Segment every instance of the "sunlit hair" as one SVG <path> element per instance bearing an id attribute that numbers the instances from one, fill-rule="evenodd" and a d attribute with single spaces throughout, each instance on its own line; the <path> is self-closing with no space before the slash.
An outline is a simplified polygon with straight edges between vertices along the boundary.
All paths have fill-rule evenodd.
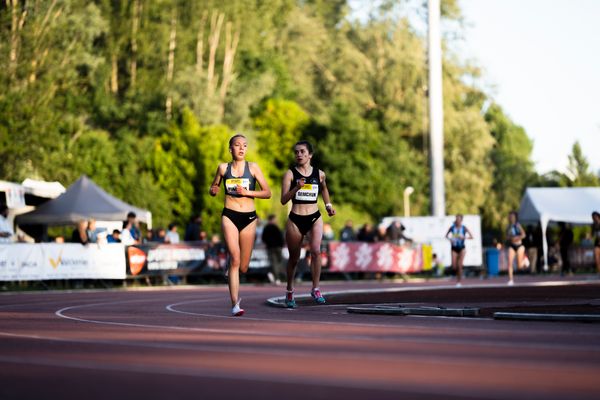
<path id="1" fill-rule="evenodd" d="M 229 148 L 231 148 L 235 140 L 235 139 L 239 138 L 243 138 L 243 139 L 247 140 L 245 136 L 241 134 L 237 134 L 230 138 L 229 143 Z"/>
<path id="2" fill-rule="evenodd" d="M 300 140 L 302 141 L 298 141 L 294 146 L 294 148 L 297 146 L 302 145 L 306 146 L 307 150 L 308 150 L 309 154 L 313 154 L 314 151 L 311 143 L 305 140 Z"/>

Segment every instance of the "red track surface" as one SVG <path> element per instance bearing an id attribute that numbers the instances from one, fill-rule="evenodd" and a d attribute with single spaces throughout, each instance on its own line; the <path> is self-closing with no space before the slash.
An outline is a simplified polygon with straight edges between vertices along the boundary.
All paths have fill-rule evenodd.
<path id="1" fill-rule="evenodd" d="M 266 307 L 265 298 L 282 294 L 284 288 L 268 286 L 243 286 L 242 294 L 246 317 L 230 318 L 226 287 L 203 287 L 180 289 L 99 292 L 7 294 L 0 295 L 0 399 L 176 399 L 180 398 L 209 399 L 244 398 L 277 399 L 494 399 L 597 399 L 600 395 L 600 324 L 499 321 L 484 319 L 382 316 L 347 314 L 343 305 L 313 306 L 290 310 Z M 347 289 L 414 286 L 419 284 L 324 284 L 324 292 Z M 552 299 L 552 290 L 549 286 L 547 298 Z M 422 297 L 426 304 L 428 295 L 426 290 Z M 509 301 L 512 289 L 506 288 Z M 310 289 L 304 286 L 298 292 Z"/>

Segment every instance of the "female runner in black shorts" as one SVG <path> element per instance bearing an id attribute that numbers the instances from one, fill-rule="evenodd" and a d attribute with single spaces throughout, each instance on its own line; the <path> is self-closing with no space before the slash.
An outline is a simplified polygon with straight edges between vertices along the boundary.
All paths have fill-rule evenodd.
<path id="1" fill-rule="evenodd" d="M 325 300 L 320 291 L 319 287 L 321 268 L 321 258 L 320 251 L 323 232 L 323 220 L 317 206 L 318 195 L 321 193 L 327 212 L 330 217 L 335 215 L 335 210 L 331 203 L 326 181 L 326 176 L 324 172 L 311 165 L 313 150 L 312 145 L 306 141 L 299 141 L 294 147 L 296 165 L 287 171 L 283 177 L 281 203 L 285 206 L 291 199 L 292 207 L 287 223 L 285 235 L 289 253 L 289 258 L 287 266 L 287 289 L 285 305 L 289 308 L 296 308 L 294 297 L 293 285 L 295 270 L 300 254 L 302 242 L 305 235 L 309 235 L 310 241 L 312 284 L 311 296 L 319 304 L 324 304 Z"/>
<path id="2" fill-rule="evenodd" d="M 523 264 L 525 256 L 525 248 L 522 242 L 522 240 L 527 236 L 523 228 L 518 222 L 518 216 L 517 212 L 513 211 L 509 213 L 509 226 L 507 231 L 508 259 L 508 268 L 509 278 L 508 285 L 512 286 L 514 284 L 513 275 L 513 263 L 516 255 L 517 263 L 517 269 L 520 269 Z"/>
<path id="3" fill-rule="evenodd" d="M 222 212 L 222 227 L 224 238 L 229 254 L 229 266 L 228 277 L 233 316 L 243 316 L 244 310 L 240 308 L 239 287 L 239 272 L 247 273 L 255 239 L 257 215 L 255 211 L 254 198 L 267 199 L 271 197 L 271 192 L 260 168 L 256 163 L 245 161 L 247 146 L 247 140 L 243 135 L 237 134 L 229 140 L 229 150 L 232 155 L 232 162 L 219 164 L 215 177 L 210 188 L 210 195 L 215 196 L 219 191 L 220 184 L 223 180 L 225 191 L 225 197 L 224 208 Z M 255 190 L 256 181 L 260 186 L 260 190 Z"/>

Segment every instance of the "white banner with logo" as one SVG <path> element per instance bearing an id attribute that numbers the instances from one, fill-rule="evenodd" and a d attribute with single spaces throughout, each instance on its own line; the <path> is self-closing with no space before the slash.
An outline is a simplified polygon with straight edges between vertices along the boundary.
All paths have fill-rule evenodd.
<path id="1" fill-rule="evenodd" d="M 52 280 L 57 279 L 125 279 L 126 275 L 125 250 L 123 244 L 92 244 L 84 246 L 79 244 L 35 244 L 15 243 L 17 244 L 0 245 L 0 281 Z"/>

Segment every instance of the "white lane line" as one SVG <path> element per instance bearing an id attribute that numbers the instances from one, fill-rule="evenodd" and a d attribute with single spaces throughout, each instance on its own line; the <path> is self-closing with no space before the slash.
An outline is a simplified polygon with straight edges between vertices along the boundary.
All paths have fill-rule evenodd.
<path id="1" fill-rule="evenodd" d="M 145 324 L 98 320 L 74 317 L 65 314 L 67 311 L 98 306 L 113 305 L 136 302 L 146 302 L 156 300 L 146 298 L 123 301 L 95 303 L 65 307 L 55 312 L 57 317 L 80 322 L 102 325 L 132 327 L 151 329 L 161 329 L 181 331 L 188 331 L 221 334 L 228 334 L 251 335 L 266 337 L 292 337 L 313 339 L 323 337 L 319 334 L 303 334 L 295 332 L 270 332 L 242 329 L 226 329 L 206 328 L 166 325 Z M 578 346 L 569 345 L 520 343 L 512 340 L 503 344 L 496 341 L 477 341 L 476 344 L 482 346 L 491 346 L 509 348 L 528 348 L 562 350 L 575 350 Z M 406 338 L 406 342 L 412 342 L 428 344 L 460 344 L 475 345 L 475 340 L 447 338 L 440 340 L 413 337 Z M 410 327 L 395 325 L 363 324 L 343 322 L 338 325 L 349 326 L 358 326 L 406 330 L 422 330 L 424 327 Z M 444 332 L 452 333 L 477 332 L 486 334 L 491 331 L 486 329 L 475 329 L 471 328 L 444 328 L 438 331 L 439 335 Z M 341 339 L 358 340 L 388 340 L 384 337 L 375 338 L 366 334 L 358 336 L 353 335 L 345 336 L 335 336 Z M 198 299 L 191 302 L 208 302 L 221 299 L 220 295 L 218 298 Z M 240 318 L 224 317 L 233 322 L 248 320 L 247 317 Z M 599 348 L 598 346 L 581 346 L 581 350 L 588 351 Z M 514 330 L 499 331 L 493 328 L 492 333 L 506 333 L 515 334 Z M 255 318 L 254 320 L 268 322 L 274 320 Z M 405 341 L 396 337 L 389 340 Z M 277 322 L 292 322 L 286 319 Z M 324 321 L 308 321 L 318 323 L 324 323 Z M 262 299 L 262 295 L 250 297 L 258 297 Z M 424 329 L 432 330 L 430 326 Z M 215 317 L 208 313 L 208 317 Z M 334 325 L 339 323 L 329 322 Z M 173 303 L 178 304 L 187 302 Z"/>
<path id="2" fill-rule="evenodd" d="M 367 340 L 389 341 L 398 342 L 428 344 L 457 344 L 488 347 L 520 348 L 529 349 L 554 350 L 595 351 L 600 351 L 600 346 L 593 345 L 587 346 L 581 346 L 570 344 L 566 346 L 554 344 L 531 344 L 527 343 L 521 344 L 511 339 L 509 342 L 504 343 L 496 341 L 484 341 L 464 339 L 448 338 L 446 337 L 443 341 L 425 338 L 417 338 L 411 337 L 407 338 L 399 337 L 388 338 L 384 337 L 379 337 L 375 339 L 368 336 Z M 394 325 L 389 325 L 367 324 L 343 322 L 334 322 L 303 320 L 269 319 L 270 318 L 250 318 L 244 317 L 243 320 L 249 320 L 269 322 L 275 322 L 296 323 L 304 325 L 308 323 L 337 325 L 344 326 L 357 326 L 398 329 L 402 330 L 409 329 L 424 329 Z M 198 313 L 176 310 L 176 306 L 202 302 L 201 300 L 193 300 L 166 305 L 165 308 L 172 312 L 189 315 L 219 318 L 231 318 L 218 315 Z M 337 336 L 337 334 L 329 333 L 330 337 L 334 335 L 339 339 L 364 340 L 364 336 L 360 337 L 350 336 Z M 460 333 L 466 331 L 473 334 L 474 329 L 454 328 L 452 333 Z M 482 329 L 478 329 L 477 332 L 489 333 L 489 330 Z M 503 332 L 514 334 L 514 331 L 507 330 Z M 426 316 L 413 316 L 420 318 L 429 318 Z M 492 330 L 493 333 L 498 333 L 503 331 Z"/>

